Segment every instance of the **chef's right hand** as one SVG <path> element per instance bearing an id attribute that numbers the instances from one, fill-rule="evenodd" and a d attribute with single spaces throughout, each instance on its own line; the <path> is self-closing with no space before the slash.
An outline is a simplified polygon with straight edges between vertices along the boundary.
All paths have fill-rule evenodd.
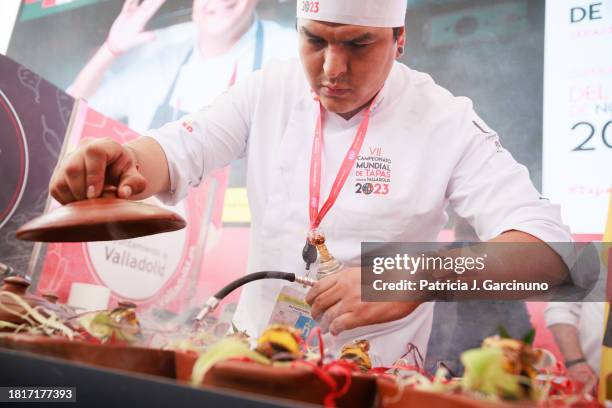
<path id="1" fill-rule="evenodd" d="M 73 201 L 101 196 L 104 184 L 118 186 L 117 197 L 126 199 L 143 192 L 147 185 L 147 181 L 139 172 L 135 153 L 132 149 L 122 145 L 111 139 L 98 139 L 82 145 L 67 157 L 56 167 L 49 186 L 50 194 L 63 205 Z"/>
<path id="2" fill-rule="evenodd" d="M 156 39 L 153 31 L 144 31 L 146 25 L 152 17 L 166 0 L 144 0 L 141 5 L 138 0 L 126 0 L 120 13 L 111 27 L 105 44 L 114 55 L 119 55 L 135 47 Z"/>

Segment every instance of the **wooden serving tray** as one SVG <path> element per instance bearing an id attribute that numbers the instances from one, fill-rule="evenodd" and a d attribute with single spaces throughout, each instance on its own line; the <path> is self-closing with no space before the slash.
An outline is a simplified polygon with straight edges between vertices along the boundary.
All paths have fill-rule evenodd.
<path id="1" fill-rule="evenodd" d="M 211 386 L 280 398 L 309 403 L 322 405 L 325 397 L 330 391 L 329 386 L 325 383 L 315 374 L 314 370 L 306 366 L 294 367 L 272 366 L 236 360 L 230 360 L 216 363 L 207 373 L 202 384 Z M 336 400 L 336 406 L 349 408 L 371 407 L 378 406 L 376 378 L 368 375 L 354 374 L 351 379 L 351 384 L 348 392 Z M 332 376 L 340 389 L 344 384 L 344 376 L 332 374 Z"/>
<path id="2" fill-rule="evenodd" d="M 7 336 L 0 336 L 0 347 L 6 349 L 29 352 L 33 353 L 101 367 L 112 368 L 125 371 L 169 378 L 176 378 L 174 352 L 170 351 L 123 345 L 93 344 L 80 341 L 74 341 L 61 337 L 47 337 L 23 334 L 16 334 Z"/>

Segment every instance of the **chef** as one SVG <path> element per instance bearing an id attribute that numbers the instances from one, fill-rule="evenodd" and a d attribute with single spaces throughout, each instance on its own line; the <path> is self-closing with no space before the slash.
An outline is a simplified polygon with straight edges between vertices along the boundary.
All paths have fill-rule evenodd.
<path id="1" fill-rule="evenodd" d="M 297 23 L 300 60 L 271 62 L 221 95 L 210 107 L 145 133 L 141 139 L 122 146 L 110 140 L 93 142 L 79 149 L 58 166 L 50 185 L 52 195 L 62 203 L 100 196 L 105 177 L 119 186 L 119 197 L 139 199 L 155 194 L 166 202 L 176 203 L 213 170 L 244 154 L 247 158 L 247 188 L 252 220 L 249 272 L 272 269 L 307 274 L 302 256 L 306 238 L 314 229 L 324 235 L 329 252 L 344 263 L 344 270 L 324 278 L 304 296 L 312 306 L 312 315 L 332 336 L 327 344 L 336 350 L 351 339 L 369 339 L 375 365 L 390 365 L 414 344 L 424 355 L 431 329 L 433 304 L 408 302 L 361 303 L 359 282 L 360 246 L 362 241 L 434 242 L 447 220 L 445 209 L 450 204 L 458 215 L 470 222 L 481 240 L 532 242 L 558 242 L 570 240 L 569 230 L 560 221 L 559 208 L 542 199 L 530 181 L 528 173 L 500 144 L 498 136 L 475 114 L 470 99 L 454 96 L 427 76 L 396 61 L 402 54 L 406 40 L 404 26 L 406 0 L 301 0 L 297 2 Z M 266 325 L 288 315 L 287 299 L 300 297 L 299 289 L 280 281 L 261 281 L 244 286 L 234 324 L 255 337 Z M 553 250 L 542 245 L 537 262 L 512 253 L 512 268 L 535 275 L 543 268 L 565 269 L 562 258 Z M 295 325 L 305 325 L 303 316 L 298 316 Z"/>

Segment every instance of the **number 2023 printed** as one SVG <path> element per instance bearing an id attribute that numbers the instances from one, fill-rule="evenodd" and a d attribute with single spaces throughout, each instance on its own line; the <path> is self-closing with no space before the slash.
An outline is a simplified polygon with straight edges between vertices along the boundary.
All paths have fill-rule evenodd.
<path id="1" fill-rule="evenodd" d="M 600 132 L 598 130 L 592 123 L 585 121 L 578 122 L 573 125 L 571 129 L 572 131 L 576 131 L 579 129 L 584 128 L 588 129 L 587 134 L 582 142 L 571 151 L 594 151 L 599 144 L 597 142 L 597 138 L 591 142 L 591 139 L 597 134 L 601 137 L 601 141 L 605 147 L 612 149 L 612 119 L 603 125 Z"/>
<path id="2" fill-rule="evenodd" d="M 302 11 L 304 12 L 317 13 L 319 12 L 319 2 L 317 1 L 303 1 Z"/>
<path id="3" fill-rule="evenodd" d="M 356 190 L 355 193 L 368 195 L 371 194 L 378 194 L 385 195 L 389 193 L 389 183 L 376 183 L 374 184 L 365 182 L 367 183 L 356 183 L 355 186 Z"/>

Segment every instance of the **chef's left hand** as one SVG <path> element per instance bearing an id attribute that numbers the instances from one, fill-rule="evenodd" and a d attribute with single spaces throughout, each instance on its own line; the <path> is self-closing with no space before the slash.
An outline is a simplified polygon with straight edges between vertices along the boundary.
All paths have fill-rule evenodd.
<path id="1" fill-rule="evenodd" d="M 343 331 L 366 325 L 387 322 L 400 319 L 415 310 L 420 303 L 416 302 L 361 302 L 361 269 L 357 268 L 348 268 L 320 280 L 306 295 L 306 302 L 312 306 L 311 315 L 319 324 L 324 333 L 328 331 L 333 335 L 337 335 Z"/>

